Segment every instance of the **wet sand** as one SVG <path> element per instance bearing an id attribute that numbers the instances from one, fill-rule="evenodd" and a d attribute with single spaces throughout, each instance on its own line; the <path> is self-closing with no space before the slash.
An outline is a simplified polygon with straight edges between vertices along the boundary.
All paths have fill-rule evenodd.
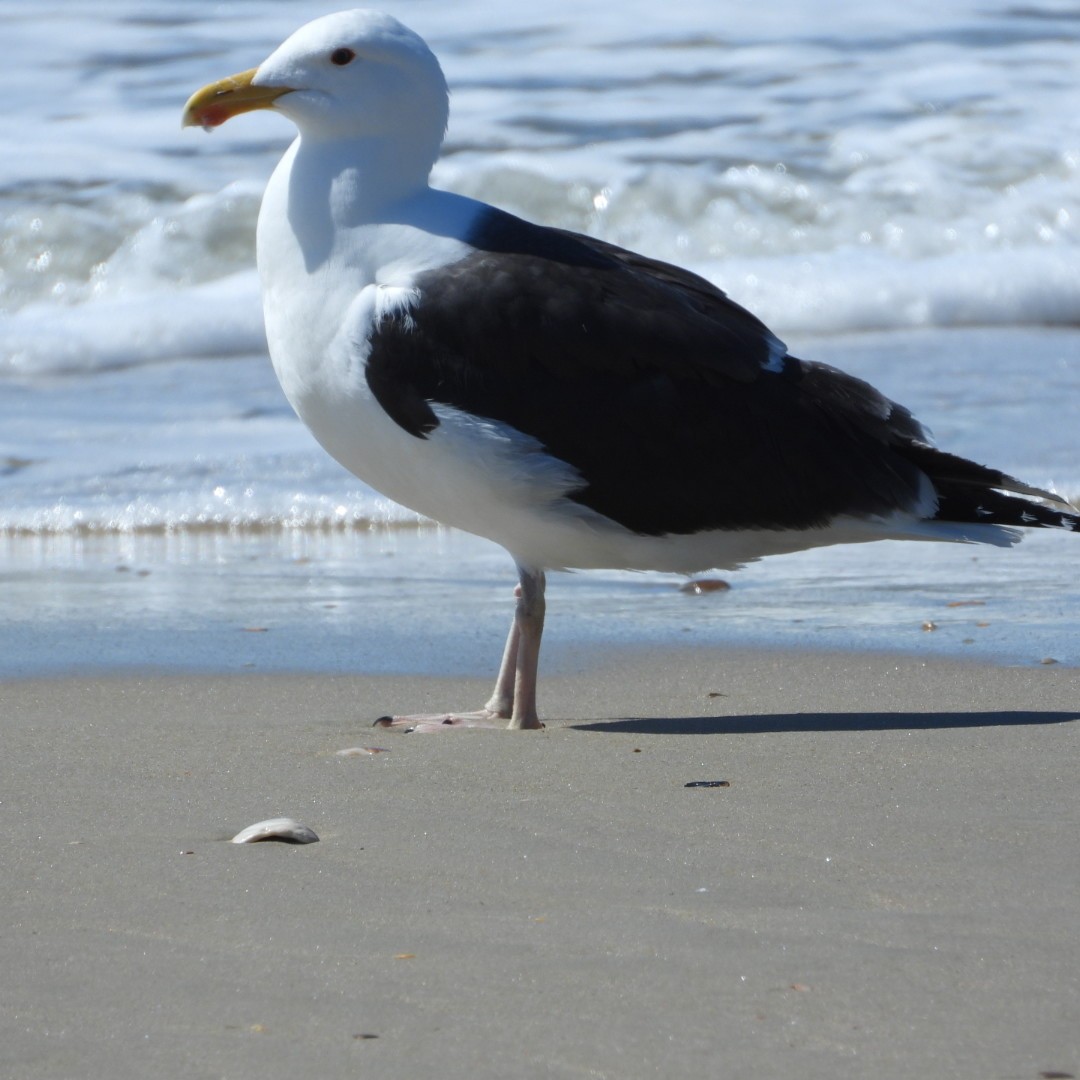
<path id="1" fill-rule="evenodd" d="M 407 735 L 370 729 L 380 712 L 474 705 L 488 692 L 486 679 L 272 675 L 54 678 L 0 683 L 5 743 L 0 775 L 3 817 L 0 1075 L 13 1078 L 292 1077 L 1032 1077 L 1080 1073 L 1080 797 L 1076 782 L 1080 670 L 1062 665 L 1004 668 L 882 655 L 627 650 L 543 681 L 544 732 Z M 285 813 L 320 834 L 319 844 L 237 846 L 223 842 L 246 825 Z M 387 753 L 340 758 L 337 750 L 381 746 Z"/>

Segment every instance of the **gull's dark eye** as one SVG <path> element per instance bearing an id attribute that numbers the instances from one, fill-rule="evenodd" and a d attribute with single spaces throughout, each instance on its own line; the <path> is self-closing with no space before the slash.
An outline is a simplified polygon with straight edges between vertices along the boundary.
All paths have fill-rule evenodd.
<path id="1" fill-rule="evenodd" d="M 333 64 L 339 66 L 344 66 L 348 64 L 355 58 L 356 54 L 353 50 L 346 47 L 339 47 L 331 53 L 330 59 Z"/>

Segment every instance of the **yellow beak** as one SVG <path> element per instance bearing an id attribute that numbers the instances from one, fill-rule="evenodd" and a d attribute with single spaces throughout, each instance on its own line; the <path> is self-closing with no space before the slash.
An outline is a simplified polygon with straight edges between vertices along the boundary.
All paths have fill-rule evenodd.
<path id="1" fill-rule="evenodd" d="M 207 129 L 218 126 L 234 116 L 246 112 L 270 107 L 281 96 L 292 91 L 290 87 L 266 87 L 253 85 L 252 80 L 258 69 L 250 69 L 205 86 L 192 95 L 186 104 L 182 117 L 182 127 L 201 126 Z"/>

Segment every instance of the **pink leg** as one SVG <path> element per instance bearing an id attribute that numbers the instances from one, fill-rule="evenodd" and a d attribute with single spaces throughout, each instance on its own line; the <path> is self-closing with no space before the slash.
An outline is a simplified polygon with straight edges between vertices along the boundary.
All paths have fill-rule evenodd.
<path id="1" fill-rule="evenodd" d="M 536 703 L 539 655 L 546 611 L 545 591 L 546 581 L 543 572 L 531 572 L 519 567 L 521 581 L 511 636 L 517 635 L 513 704 L 509 728 L 514 729 L 537 729 L 543 726 L 539 720 Z"/>
<path id="2" fill-rule="evenodd" d="M 520 584 L 515 589 L 516 605 L 514 618 L 506 643 L 494 691 L 484 708 L 471 712 L 379 717 L 374 726 L 428 733 L 463 727 L 507 727 L 511 729 L 537 729 L 543 726 L 538 717 L 536 703 L 538 661 L 545 614 L 545 574 L 519 567 Z"/>
<path id="3" fill-rule="evenodd" d="M 515 613 L 506 642 L 495 687 L 492 695 L 485 707 L 486 711 L 497 717 L 510 720 L 513 713 L 520 635 L 519 623 Z M 520 598 L 522 594 L 520 585 L 515 588 L 515 598 Z"/>

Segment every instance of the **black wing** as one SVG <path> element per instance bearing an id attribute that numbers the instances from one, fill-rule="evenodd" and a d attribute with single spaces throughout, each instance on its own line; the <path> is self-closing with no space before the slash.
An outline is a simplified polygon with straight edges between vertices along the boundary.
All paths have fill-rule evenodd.
<path id="1" fill-rule="evenodd" d="M 794 359 L 764 325 L 704 279 L 689 272 L 574 233 L 532 225 L 494 210 L 470 241 L 477 250 L 454 265 L 418 277 L 420 301 L 412 310 L 385 317 L 372 334 L 366 375 L 374 395 L 393 420 L 416 437 L 425 437 L 439 424 L 430 404 L 441 403 L 505 423 L 537 439 L 551 454 L 576 468 L 584 483 L 568 496 L 640 534 L 691 533 L 706 529 L 825 527 L 837 514 L 878 515 L 916 506 L 931 450 L 922 427 L 903 409 L 863 382 L 834 369 Z M 979 472 L 980 485 L 1001 474 L 943 455 Z"/>

